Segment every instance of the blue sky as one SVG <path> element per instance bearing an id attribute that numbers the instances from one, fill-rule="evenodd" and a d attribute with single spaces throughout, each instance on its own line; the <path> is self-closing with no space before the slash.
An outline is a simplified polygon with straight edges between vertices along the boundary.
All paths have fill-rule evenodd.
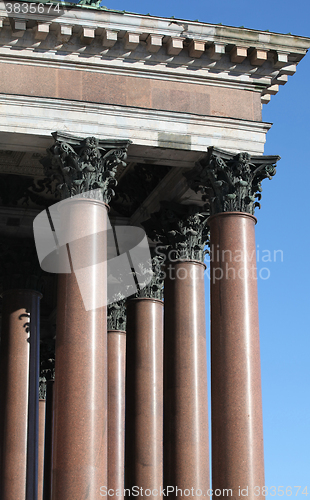
<path id="1" fill-rule="evenodd" d="M 306 485 L 310 494 L 310 323 L 309 204 L 310 174 L 308 149 L 310 109 L 309 85 L 310 77 L 310 53 L 297 66 L 297 71 L 263 109 L 263 120 L 274 124 L 268 133 L 265 154 L 275 154 L 283 157 L 278 164 L 277 174 L 272 181 L 264 180 L 263 187 L 262 208 L 257 213 L 256 239 L 260 250 L 283 250 L 283 263 L 279 257 L 276 262 L 258 262 L 258 269 L 269 267 L 270 279 L 258 279 L 259 294 L 263 404 L 266 486 L 303 486 L 298 495 L 301 500 L 307 496 L 300 493 Z M 247 0 L 225 0 L 209 2 L 200 0 L 182 1 L 166 1 L 104 0 L 103 4 L 109 8 L 154 15 L 230 25 L 310 37 L 310 0 L 278 0 L 254 2 Z M 297 492 L 293 487 L 293 497 Z"/>

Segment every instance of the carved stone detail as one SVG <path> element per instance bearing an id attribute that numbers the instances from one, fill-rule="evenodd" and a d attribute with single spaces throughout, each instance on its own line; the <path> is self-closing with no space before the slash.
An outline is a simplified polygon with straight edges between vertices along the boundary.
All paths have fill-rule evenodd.
<path id="1" fill-rule="evenodd" d="M 113 303 L 108 306 L 107 320 L 108 326 L 108 330 L 126 330 L 126 299 L 120 294 L 121 298 L 117 301 Z"/>
<path id="2" fill-rule="evenodd" d="M 55 140 L 55 144 L 47 150 L 48 156 L 41 160 L 45 170 L 45 175 L 56 181 L 56 188 L 60 193 L 62 199 L 71 197 L 95 190 L 94 196 L 100 193 L 100 200 L 109 203 L 114 194 L 114 188 L 117 183 L 115 177 L 118 166 L 124 166 L 127 155 L 127 148 L 131 141 L 117 140 L 110 141 L 106 140 L 99 140 L 94 137 L 89 137 L 84 139 L 72 136 L 68 134 L 57 132 L 53 132 L 53 136 Z"/>
<path id="3" fill-rule="evenodd" d="M 205 247 L 209 241 L 209 230 L 207 224 L 207 219 L 210 214 L 203 207 L 199 207 L 195 205 L 183 205 L 172 202 L 162 202 L 160 211 L 151 215 L 151 218 L 142 224 L 145 229 L 148 236 L 159 245 L 156 251 L 158 255 L 164 254 L 169 261 L 188 260 L 196 260 L 203 261 L 206 253 Z"/>
<path id="4" fill-rule="evenodd" d="M 236 155 L 211 147 L 210 147 L 206 158 L 196 163 L 195 167 L 184 174 L 188 182 L 190 188 L 197 193 L 201 192 L 203 201 L 207 202 L 211 215 L 222 212 L 233 211 L 245 212 L 253 215 L 256 206 L 260 208 L 261 190 L 262 192 L 261 181 L 266 178 L 270 179 L 275 175 L 276 171 L 275 165 L 280 158 L 279 156 L 252 156 L 247 153 L 240 153 Z"/>

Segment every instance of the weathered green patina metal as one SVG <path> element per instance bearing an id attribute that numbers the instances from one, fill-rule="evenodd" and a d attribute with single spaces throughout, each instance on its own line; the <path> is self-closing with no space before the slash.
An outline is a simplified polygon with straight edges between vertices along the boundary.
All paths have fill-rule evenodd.
<path id="1" fill-rule="evenodd" d="M 50 380 L 54 380 L 55 376 L 55 339 L 47 338 L 40 341 L 40 366 L 39 389 L 39 399 L 46 399 L 46 383 Z"/>
<path id="2" fill-rule="evenodd" d="M 75 8 L 75 7 L 96 9 L 115 13 L 122 14 L 126 12 L 114 9 L 110 9 L 105 6 L 100 6 L 101 0 L 81 0 L 77 2 L 71 2 L 52 0 L 23 0 L 23 2 L 27 3 L 46 4 L 50 5 L 51 4 L 57 6 L 58 8 L 62 7 L 66 9 Z"/>
<path id="3" fill-rule="evenodd" d="M 117 330 L 126 331 L 126 300 L 120 293 L 121 298 L 108 306 L 107 318 L 108 330 Z"/>
<path id="4" fill-rule="evenodd" d="M 101 0 L 80 0 L 78 3 L 78 5 L 81 5 L 92 6 L 96 8 L 99 8 L 100 6 Z"/>
<path id="5" fill-rule="evenodd" d="M 157 243 L 157 250 L 158 254 L 164 254 L 166 259 L 170 261 L 187 260 L 195 260 L 204 261 L 204 257 L 207 252 L 205 248 L 209 241 L 209 230 L 207 224 L 207 219 L 210 214 L 202 207 L 194 205 L 183 205 L 172 202 L 161 202 L 161 211 L 152 214 L 150 219 L 142 223 L 148 236 Z"/>
<path id="6" fill-rule="evenodd" d="M 158 254 L 156 252 L 156 248 L 152 248 L 151 253 L 152 257 L 149 262 L 150 266 L 147 268 L 141 265 L 139 269 L 135 269 L 135 274 L 140 284 L 142 283 L 146 286 L 140 287 L 139 291 L 135 295 L 135 297 L 140 298 L 151 298 L 161 300 L 163 299 L 164 283 L 164 273 L 162 269 L 164 262 L 164 255 Z M 149 275 L 152 273 L 152 276 Z"/>
<path id="7" fill-rule="evenodd" d="M 114 194 L 114 188 L 117 183 L 115 176 L 118 167 L 126 165 L 125 161 L 127 157 L 127 149 L 131 141 L 127 140 L 99 140 L 94 137 L 81 138 L 60 132 L 53 132 L 53 136 L 55 140 L 55 144 L 47 150 L 48 156 L 41 160 L 45 170 L 45 175 L 51 179 L 56 181 L 56 188 L 60 193 L 62 199 L 71 197 L 85 193 L 90 191 L 99 190 L 101 202 L 109 203 Z"/>
<path id="8" fill-rule="evenodd" d="M 197 193 L 202 193 L 202 200 L 207 203 L 211 215 L 218 213 L 230 211 L 236 211 L 245 212 L 253 215 L 256 207 L 260 208 L 261 190 L 262 192 L 261 182 L 266 178 L 272 179 L 276 172 L 276 164 L 280 157 L 278 156 L 252 156 L 245 152 L 234 154 L 211 147 L 210 147 L 206 158 L 196 163 L 195 167 L 191 170 L 184 173 L 190 188 Z"/>

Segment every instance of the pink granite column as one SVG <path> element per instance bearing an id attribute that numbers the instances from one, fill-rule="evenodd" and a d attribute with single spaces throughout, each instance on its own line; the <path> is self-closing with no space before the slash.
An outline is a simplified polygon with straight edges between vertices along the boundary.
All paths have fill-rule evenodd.
<path id="1" fill-rule="evenodd" d="M 107 292 L 106 262 L 107 258 L 107 204 L 93 199 L 82 198 L 65 200 L 61 206 L 61 219 L 65 225 L 64 237 L 69 241 L 69 254 L 74 271 L 70 274 L 60 274 L 58 285 L 57 322 L 55 364 L 55 420 L 53 442 L 52 490 L 52 500 L 91 499 L 99 498 L 101 486 L 107 485 L 107 321 L 106 306 Z M 84 300 L 90 300 L 91 306 L 87 311 L 81 294 L 82 292 Z M 88 266 L 94 271 L 84 273 Z M 86 231 L 90 237 L 84 237 Z"/>
<path id="2" fill-rule="evenodd" d="M 211 338 L 212 404 L 212 490 L 232 489 L 232 498 L 240 500 L 240 489 L 248 499 L 254 500 L 261 497 L 254 495 L 254 486 L 260 487 L 260 492 L 264 483 L 264 469 L 261 382 L 257 287 L 255 233 L 255 217 L 246 213 L 234 212 L 225 212 L 209 217 L 211 240 Z M 226 498 L 228 494 L 224 493 L 217 498 Z"/>
<path id="3" fill-rule="evenodd" d="M 161 300 L 143 297 L 127 300 L 127 329 L 126 382 L 126 488 L 138 487 L 143 489 L 136 498 L 144 498 L 157 499 L 162 497 L 160 490 L 163 485 L 163 304 Z"/>
<path id="4" fill-rule="evenodd" d="M 178 261 L 167 265 L 164 293 L 165 298 L 164 363 L 164 461 L 165 486 L 179 487 L 183 495 L 196 499 L 207 495 L 209 487 L 209 450 L 208 427 L 207 370 L 204 277 L 205 264 L 198 261 Z M 182 494 L 174 490 L 169 496 L 173 498 Z"/>
<path id="5" fill-rule="evenodd" d="M 109 498 L 114 498 L 121 499 L 125 496 L 123 495 L 124 487 L 124 464 L 125 442 L 125 373 L 126 351 L 126 332 L 118 330 L 108 330 L 108 482 L 107 484 L 108 488 L 114 490 L 114 494 L 109 495 Z M 120 491 L 116 495 L 116 490 Z"/>
<path id="6" fill-rule="evenodd" d="M 35 438 L 31 431 L 36 428 L 34 419 L 36 412 L 35 399 L 29 399 L 30 380 L 34 378 L 33 365 L 38 357 L 33 355 L 38 348 L 35 344 L 39 333 L 39 315 L 41 294 L 35 291 L 19 289 L 6 291 L 3 294 L 3 306 L 1 340 L 0 369 L 1 399 L 1 436 L 0 451 L 1 455 L 0 466 L 0 500 L 26 500 L 26 490 L 36 484 L 36 478 L 29 475 L 36 471 L 35 442 L 28 448 L 28 463 L 30 467 L 27 474 L 27 442 L 30 437 Z M 32 392 L 35 397 L 34 390 L 38 390 L 38 383 Z M 34 370 L 37 374 L 38 366 Z M 34 407 L 30 408 L 31 403 Z M 30 464 L 30 455 L 32 459 Z"/>
<path id="7" fill-rule="evenodd" d="M 251 500 L 261 497 L 264 480 L 263 438 L 258 313 L 255 236 L 254 228 L 256 220 L 253 214 L 256 207 L 260 207 L 263 179 L 271 180 L 276 173 L 276 166 L 279 156 L 257 156 L 244 152 L 236 154 L 209 146 L 207 155 L 195 164 L 194 168 L 184 174 L 188 182 L 188 186 L 196 193 L 201 193 L 201 198 L 211 215 L 208 220 L 211 238 L 211 374 L 212 400 L 212 488 L 216 497 L 221 498 L 232 497 L 239 500 L 243 495 Z"/>
<path id="8" fill-rule="evenodd" d="M 45 427 L 46 405 L 46 399 L 39 399 L 39 428 L 38 451 L 38 497 L 37 495 L 38 500 L 42 500 L 43 496 L 43 481 L 44 459 L 44 453 L 45 431 Z"/>
<path id="9" fill-rule="evenodd" d="M 50 272 L 59 273 L 55 359 L 55 384 L 52 481 L 52 500 L 85 499 L 99 498 L 101 486 L 107 486 L 107 447 L 108 443 L 107 400 L 107 230 L 111 228 L 107 215 L 108 204 L 115 193 L 117 168 L 126 166 L 127 149 L 131 141 L 112 139 L 100 140 L 94 137 L 78 137 L 66 132 L 53 132 L 54 143 L 47 151 L 47 156 L 42 159 L 46 174 L 55 182 L 53 186 L 61 196 L 62 201 L 49 208 L 48 213 L 39 214 L 34 222 L 34 231 L 39 258 L 43 269 Z M 115 241 L 111 238 L 110 251 L 116 256 Z"/>

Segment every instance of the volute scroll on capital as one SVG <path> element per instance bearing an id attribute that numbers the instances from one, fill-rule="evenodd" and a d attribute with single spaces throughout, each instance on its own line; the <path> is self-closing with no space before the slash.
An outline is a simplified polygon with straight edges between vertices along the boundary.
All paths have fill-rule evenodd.
<path id="1" fill-rule="evenodd" d="M 116 301 L 108 305 L 107 312 L 107 327 L 108 331 L 115 330 L 120 331 L 118 330 L 125 331 L 126 329 L 126 300 L 121 293 L 119 296 L 115 297 Z"/>
<path id="2" fill-rule="evenodd" d="M 62 199 L 64 199 L 85 193 L 90 197 L 89 192 L 93 192 L 95 198 L 100 191 L 100 200 L 108 204 L 115 193 L 113 188 L 117 185 L 116 174 L 118 166 L 126 166 L 127 150 L 131 140 L 100 140 L 94 137 L 80 138 L 61 132 L 55 132 L 51 134 L 54 138 L 55 142 L 47 151 L 48 156 L 41 160 L 45 171 L 45 175 L 56 182 L 56 189 Z"/>
<path id="3" fill-rule="evenodd" d="M 139 283 L 143 283 L 143 287 L 139 286 L 139 290 L 134 296 L 134 298 L 148 298 L 152 299 L 163 300 L 164 288 L 164 273 L 162 269 L 164 262 L 164 256 L 156 252 L 156 248 L 150 248 L 151 258 L 148 262 L 149 266 L 147 267 L 142 265 L 137 269 L 134 270 L 134 273 Z"/>
<path id="4" fill-rule="evenodd" d="M 189 187 L 196 193 L 201 193 L 202 199 L 208 206 L 211 215 L 223 212 L 244 212 L 253 215 L 256 207 L 260 208 L 260 204 L 262 188 L 261 183 L 266 177 L 270 179 L 276 174 L 276 164 L 280 157 L 278 156 L 253 156 L 245 152 L 233 154 L 210 146 L 207 156 L 204 159 L 197 162 L 194 168 L 184 174 L 188 182 Z"/>
<path id="5" fill-rule="evenodd" d="M 207 220 L 210 214 L 205 208 L 194 205 L 183 205 L 178 203 L 162 201 L 160 212 L 152 214 L 150 219 L 142 223 L 148 236 L 157 243 L 157 251 L 164 254 L 165 260 L 174 261 L 190 260 L 203 261 L 207 251 L 205 247 L 209 244 L 209 229 L 207 225 Z"/>

